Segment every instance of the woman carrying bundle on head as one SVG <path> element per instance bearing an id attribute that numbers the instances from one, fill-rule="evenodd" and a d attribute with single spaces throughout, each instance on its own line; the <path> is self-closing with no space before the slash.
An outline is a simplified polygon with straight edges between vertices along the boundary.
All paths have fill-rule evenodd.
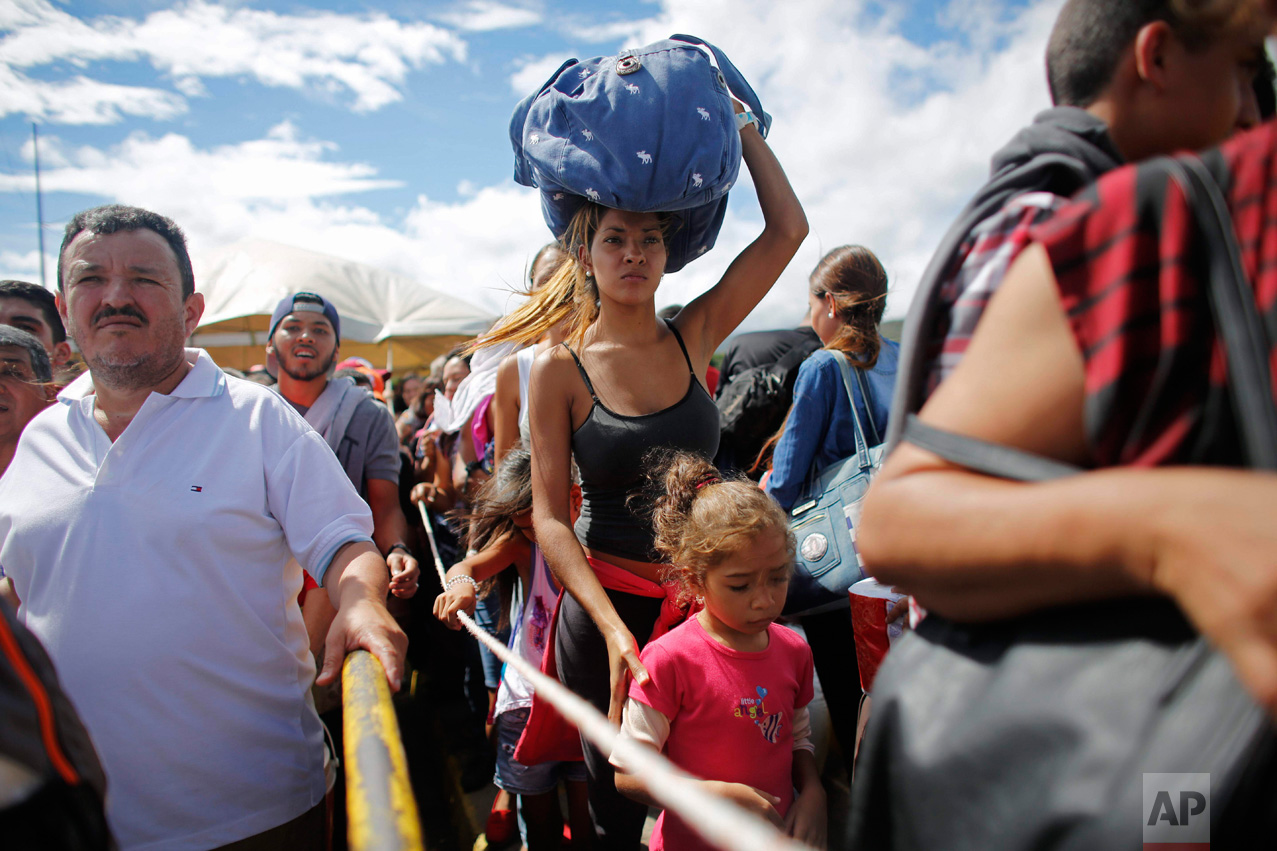
<path id="1" fill-rule="evenodd" d="M 566 342 L 540 355 L 532 368 L 530 403 L 535 524 L 539 543 L 566 592 L 558 612 L 557 661 L 561 680 L 618 723 L 631 678 L 647 681 L 638 650 L 652 636 L 663 609 L 672 622 L 674 604 L 665 605 L 661 558 L 654 548 L 651 521 L 632 513 L 626 501 L 644 482 L 643 456 L 660 446 L 714 456 L 720 431 L 717 408 L 700 380 L 714 351 L 768 292 L 807 234 L 806 218 L 779 164 L 753 122 L 745 120 L 739 129 L 745 162 L 751 174 L 765 222 L 763 231 L 728 267 L 721 280 L 667 323 L 656 318 L 655 294 L 667 264 L 667 240 L 679 224 L 678 215 L 628 212 L 585 202 L 561 239 L 567 258 L 549 282 L 484 339 L 483 346 L 511 340 L 529 344 L 561 321 L 568 330 Z M 637 848 L 647 808 L 618 794 L 606 755 L 584 743 L 595 829 L 603 848 Z M 570 517 L 571 461 L 575 455 L 585 502 L 575 529 Z"/>

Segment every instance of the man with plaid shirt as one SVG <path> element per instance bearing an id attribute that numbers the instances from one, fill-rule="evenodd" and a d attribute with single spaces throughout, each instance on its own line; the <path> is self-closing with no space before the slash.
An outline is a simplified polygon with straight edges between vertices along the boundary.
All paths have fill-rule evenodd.
<path id="1" fill-rule="evenodd" d="M 888 440 L 894 446 L 910 412 L 916 411 L 959 362 L 992 294 L 997 290 L 1012 260 L 1028 242 L 1031 228 L 1048 220 L 1075 192 L 1119 165 L 1178 150 L 1206 148 L 1257 122 L 1258 110 L 1252 83 L 1264 64 L 1263 42 L 1236 28 L 1181 19 L 1171 2 L 1132 0 L 1068 0 L 1055 23 L 1046 52 L 1048 80 L 1055 107 L 1042 113 L 993 157 L 991 177 L 950 229 L 923 277 L 906 321 L 902 350 L 902 379 L 897 386 Z"/>

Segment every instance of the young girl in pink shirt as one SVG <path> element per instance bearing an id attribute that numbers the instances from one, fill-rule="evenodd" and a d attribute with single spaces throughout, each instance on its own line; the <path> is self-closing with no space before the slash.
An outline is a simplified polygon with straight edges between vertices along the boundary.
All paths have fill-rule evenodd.
<path id="1" fill-rule="evenodd" d="M 784 605 L 794 553 L 794 541 L 783 510 L 751 481 L 724 479 L 712 465 L 695 454 L 679 453 L 663 458 L 654 477 L 656 547 L 670 565 L 667 579 L 679 583 L 686 599 L 703 606 L 693 617 L 645 647 L 640 657 L 651 679 L 646 683 L 632 682 L 620 735 L 653 746 L 686 771 L 700 777 L 711 790 L 768 819 L 796 839 L 823 848 L 826 836 L 826 803 L 809 739 L 810 725 L 806 706 L 813 697 L 813 664 L 810 649 L 796 633 L 774 623 Z M 712 849 L 677 814 L 663 811 L 650 840 L 650 849 Z M 617 762 L 617 790 L 636 800 L 656 806 L 644 781 Z"/>

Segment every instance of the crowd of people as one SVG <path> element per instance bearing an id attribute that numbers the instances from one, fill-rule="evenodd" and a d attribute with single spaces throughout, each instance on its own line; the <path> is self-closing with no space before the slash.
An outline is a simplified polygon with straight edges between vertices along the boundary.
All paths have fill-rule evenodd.
<path id="1" fill-rule="evenodd" d="M 583 201 L 530 263 L 524 302 L 480 337 L 437 358 L 426 375 L 394 376 L 356 358 L 341 360 L 341 315 L 323 293 L 289 293 L 273 311 L 261 364 L 241 374 L 186 346 L 204 307 L 179 225 L 155 212 L 116 204 L 82 211 L 68 223 L 58 257 L 56 294 L 19 280 L 0 283 L 0 825 L 24 847 L 158 849 L 317 849 L 341 840 L 340 787 L 324 728 L 340 736 L 340 702 L 331 691 L 350 650 L 370 650 L 397 691 L 406 665 L 457 655 L 484 770 L 500 790 L 485 827 L 489 844 L 635 850 L 656 797 L 650 778 L 572 729 L 527 678 L 469 637 L 444 640 L 419 626 L 428 617 L 459 631 L 462 611 L 524 659 L 583 697 L 630 741 L 659 751 L 718 795 L 812 848 L 1057 848 L 1087 833 L 1144 769 L 1137 765 L 1119 778 L 1054 769 L 1082 746 L 1028 713 L 1007 722 L 1026 745 L 1015 752 L 981 718 L 1008 718 L 956 668 L 933 676 L 941 650 L 991 670 L 1023 639 L 1078 647 L 1099 639 L 1204 636 L 1266 719 L 1231 782 L 1215 786 L 1238 848 L 1275 822 L 1277 671 L 1274 481 L 1254 455 L 1248 413 L 1272 408 L 1277 262 L 1273 69 L 1263 48 L 1277 12 L 1269 0 L 1066 0 L 1045 49 L 1052 106 L 993 155 L 991 175 L 946 234 L 920 286 L 899 344 L 880 335 L 889 277 L 872 249 L 848 243 L 826 253 L 810 274 L 801 326 L 729 337 L 778 281 L 809 233 L 804 209 L 765 137 L 769 121 L 724 90 L 762 215 L 762 231 L 694 301 L 657 311 L 662 275 L 689 260 L 683 232 L 696 217 Z M 912 631 L 887 657 L 866 703 L 846 586 L 833 605 L 786 614 L 790 589 L 840 544 L 792 530 L 833 467 L 862 453 L 866 440 L 891 452 L 867 495 L 849 496 L 832 534 L 866 575 L 906 592 Z M 1213 320 L 1212 243 L 1193 224 L 1204 203 L 1164 155 L 1214 149 L 1202 156 L 1231 213 L 1246 300 L 1255 302 L 1256 365 L 1238 364 Z M 831 836 L 813 729 L 832 730 L 831 756 L 855 771 L 849 833 Z M 646 841 L 651 849 L 711 848 L 684 814 L 663 812 Z M 1252 367 L 1267 382 L 1263 400 L 1239 400 L 1234 377 Z M 1139 815 L 1115 835 L 1140 838 Z M 1025 699 L 1051 699 L 1051 681 Z"/>

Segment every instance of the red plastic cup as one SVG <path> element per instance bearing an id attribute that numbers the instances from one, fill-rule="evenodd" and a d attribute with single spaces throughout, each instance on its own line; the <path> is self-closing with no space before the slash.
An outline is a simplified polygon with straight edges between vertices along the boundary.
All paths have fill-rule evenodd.
<path id="1" fill-rule="evenodd" d="M 887 624 L 887 615 L 894 605 L 905 596 L 871 578 L 853 584 L 849 590 L 852 623 L 861 688 L 866 694 L 870 693 L 876 674 L 892 643 L 903 635 L 906 619 L 902 618 L 891 624 Z"/>

